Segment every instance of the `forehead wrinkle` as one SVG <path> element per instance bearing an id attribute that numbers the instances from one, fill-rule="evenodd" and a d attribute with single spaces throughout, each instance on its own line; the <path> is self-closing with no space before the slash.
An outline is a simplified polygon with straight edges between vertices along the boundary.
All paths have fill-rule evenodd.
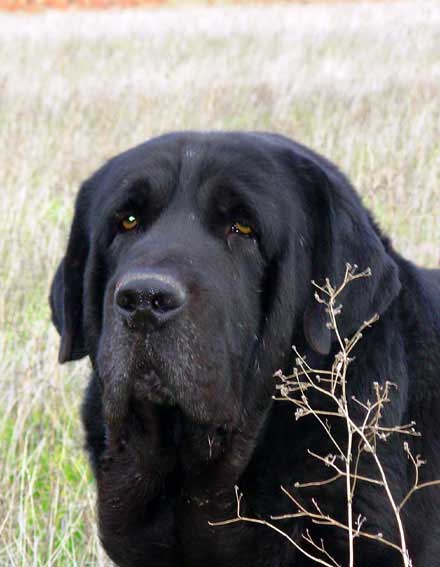
<path id="1" fill-rule="evenodd" d="M 200 176 L 200 172 L 202 168 L 202 160 L 204 152 L 203 151 L 199 144 L 191 143 L 187 143 L 182 149 L 181 153 L 179 177 L 178 182 L 178 186 L 186 186 L 194 182 L 194 178 Z"/>
<path id="2" fill-rule="evenodd" d="M 199 141 L 189 142 L 182 148 L 179 178 L 179 183 L 187 184 L 189 182 L 194 182 L 195 177 L 199 185 L 205 185 L 211 178 L 223 176 L 230 181 L 236 178 L 245 177 L 247 171 L 254 171 L 258 170 L 259 161 L 256 156 L 244 151 L 247 148 L 237 148 L 223 144 L 203 143 Z"/>
<path id="3" fill-rule="evenodd" d="M 167 168 L 162 164 L 158 165 L 153 163 L 150 167 L 137 168 L 124 174 L 120 179 L 116 181 L 113 187 L 113 193 L 111 201 L 111 208 L 123 206 L 125 202 L 133 200 L 135 202 L 139 201 L 140 205 L 142 201 L 154 199 L 156 203 L 162 203 L 175 191 L 176 181 L 175 172 L 172 167 Z"/>

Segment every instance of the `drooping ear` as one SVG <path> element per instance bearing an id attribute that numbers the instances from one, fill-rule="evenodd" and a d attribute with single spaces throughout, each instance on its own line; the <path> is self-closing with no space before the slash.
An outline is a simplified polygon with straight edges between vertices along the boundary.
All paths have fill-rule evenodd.
<path id="1" fill-rule="evenodd" d="M 52 321 L 61 337 L 64 325 L 64 260 L 63 258 L 59 264 L 52 282 L 50 291 L 49 300 L 52 317 Z"/>
<path id="2" fill-rule="evenodd" d="M 327 277 L 334 287 L 342 283 L 347 263 L 358 266 L 360 271 L 370 268 L 372 276 L 358 279 L 348 284 L 340 297 L 342 311 L 337 320 L 338 328 L 343 337 L 348 337 L 357 331 L 362 323 L 376 314 L 382 315 L 400 291 L 400 284 L 397 266 L 389 252 L 390 248 L 388 241 L 384 238 L 348 181 L 331 163 L 311 152 L 304 151 L 298 158 L 301 172 L 309 186 L 306 195 L 314 236 L 312 256 L 312 279 L 322 285 Z M 315 288 L 311 287 L 310 300 L 304 312 L 304 330 L 305 336 L 311 347 L 321 354 L 328 354 L 335 336 L 326 326 L 327 317 L 324 306 L 314 299 Z"/>
<path id="3" fill-rule="evenodd" d="M 89 250 L 89 239 L 86 228 L 86 198 L 91 182 L 87 182 L 82 185 L 77 201 L 66 253 L 59 265 L 53 280 L 49 299 L 52 313 L 52 320 L 61 337 L 59 356 L 59 363 L 77 360 L 87 355 L 88 351 L 85 341 L 83 325 L 83 283 L 85 268 Z"/>

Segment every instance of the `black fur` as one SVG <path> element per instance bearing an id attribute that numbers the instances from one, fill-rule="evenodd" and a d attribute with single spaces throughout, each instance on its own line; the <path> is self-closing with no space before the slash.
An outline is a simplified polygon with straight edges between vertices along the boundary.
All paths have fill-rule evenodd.
<path id="1" fill-rule="evenodd" d="M 422 438 L 407 438 L 413 454 L 420 454 L 429 462 L 422 470 L 422 481 L 440 477 L 440 273 L 418 268 L 400 257 L 383 237 L 345 177 L 328 161 L 300 145 L 281 136 L 259 133 L 185 133 L 161 136 L 112 159 L 81 187 L 66 254 L 55 276 L 50 297 L 54 322 L 61 335 L 60 362 L 90 356 L 94 371 L 82 406 L 87 442 L 97 483 L 100 536 L 107 552 L 121 566 L 225 567 L 229 566 L 302 567 L 314 564 L 283 538 L 266 527 L 240 523 L 215 528 L 207 523 L 236 516 L 235 485 L 244 493 L 242 512 L 259 519 L 295 511 L 279 486 L 294 490 L 294 481 L 321 480 L 326 473 L 306 449 L 325 455 L 334 449 L 313 416 L 295 421 L 291 405 L 273 402 L 276 369 L 292 370 L 294 343 L 316 368 L 328 367 L 335 352 L 334 338 L 325 326 L 325 316 L 314 298 L 310 280 L 340 282 L 347 262 L 372 269 L 372 277 L 352 282 L 342 298 L 341 331 L 346 337 L 376 312 L 381 320 L 366 332 L 348 372 L 349 395 L 365 401 L 372 396 L 373 382 L 394 381 L 399 387 L 383 415 L 384 424 L 395 425 L 415 420 Z M 137 325 L 119 314 L 114 295 L 132 274 L 142 277 L 159 276 L 176 283 L 187 301 L 178 315 L 160 326 Z M 402 511 L 411 556 L 416 567 L 440 567 L 440 489 L 432 487 L 415 494 Z M 399 542 L 395 520 L 382 488 L 360 482 L 353 512 L 367 517 L 364 530 Z M 413 483 L 413 470 L 397 437 L 379 445 L 378 450 L 398 502 Z M 279 527 L 298 543 L 307 527 L 317 542 L 322 536 L 330 553 L 345 565 L 348 541 L 344 530 L 314 525 L 302 518 L 279 521 Z M 316 496 L 323 510 L 346 522 L 345 486 L 343 480 L 318 488 L 303 489 L 296 494 L 307 501 Z M 397 551 L 360 537 L 355 542 L 356 566 L 395 567 L 403 563 Z M 121 233 L 120 218 L 134 213 L 140 224 L 133 232 Z M 251 238 L 230 230 L 236 221 L 255 228 Z M 343 445 L 345 428 L 336 419 L 331 430 Z M 363 474 L 372 474 L 372 462 L 364 460 Z"/>

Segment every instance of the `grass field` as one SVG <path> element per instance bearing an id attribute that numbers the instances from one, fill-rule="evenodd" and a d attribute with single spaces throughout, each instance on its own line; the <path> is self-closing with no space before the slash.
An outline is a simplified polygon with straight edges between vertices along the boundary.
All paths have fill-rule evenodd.
<path id="1" fill-rule="evenodd" d="M 264 129 L 288 133 L 336 161 L 351 177 L 383 228 L 393 237 L 396 247 L 411 259 L 429 266 L 439 266 L 440 219 L 440 11 L 437 5 L 421 1 L 413 4 L 316 6 L 202 7 L 173 8 L 150 11 L 24 15 L 0 15 L 0 274 L 0 566 L 41 566 L 106 565 L 98 544 L 94 518 L 94 485 L 85 460 L 78 408 L 88 369 L 86 361 L 61 368 L 57 365 L 58 338 L 49 323 L 48 288 L 55 267 L 63 252 L 78 183 L 106 158 L 153 135 L 175 129 Z"/>

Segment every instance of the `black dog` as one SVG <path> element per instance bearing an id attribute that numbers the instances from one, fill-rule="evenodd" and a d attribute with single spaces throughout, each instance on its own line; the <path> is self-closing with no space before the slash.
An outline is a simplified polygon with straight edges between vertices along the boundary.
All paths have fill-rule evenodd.
<path id="1" fill-rule="evenodd" d="M 243 491 L 242 514 L 264 519 L 297 511 L 279 486 L 295 491 L 294 483 L 323 479 L 323 465 L 307 453 L 308 448 L 324 456 L 335 449 L 313 416 L 295 421 L 291 404 L 273 402 L 276 369 L 292 370 L 292 343 L 318 368 L 329 367 L 336 349 L 334 334 L 326 326 L 310 280 L 340 282 L 347 262 L 372 269 L 372 276 L 352 283 L 341 298 L 344 308 L 338 324 L 344 337 L 353 333 L 376 312 L 381 320 L 366 331 L 348 373 L 349 395 L 365 401 L 372 396 L 374 382 L 394 381 L 399 386 L 383 414 L 383 426 L 416 422 L 422 437 L 408 437 L 411 451 L 427 459 L 419 482 L 440 478 L 440 276 L 435 272 L 418 268 L 399 256 L 379 231 L 345 177 L 330 162 L 282 136 L 259 133 L 186 133 L 166 134 L 114 158 L 81 186 L 67 249 L 52 285 L 51 302 L 54 322 L 61 335 L 60 363 L 89 356 L 94 369 L 83 407 L 87 443 L 97 481 L 100 534 L 107 553 L 121 566 L 226 567 L 290 567 L 316 565 L 290 542 L 267 527 L 243 522 L 220 526 L 209 524 L 236 517 L 235 484 Z M 440 566 L 440 487 L 417 490 L 401 512 L 414 567 Z M 353 514 L 367 517 L 361 529 L 399 544 L 398 527 L 382 486 L 359 481 Z M 302 517 L 283 520 L 276 525 L 315 557 L 325 557 L 301 538 L 307 529 L 316 542 L 323 538 L 327 550 L 340 564 L 347 564 L 347 534 L 344 529 L 317 525 Z M 400 502 L 414 482 L 414 469 L 403 449 L 400 435 L 377 446 L 396 501 Z M 297 490 L 297 498 L 317 499 L 322 510 L 345 524 L 347 511 L 344 479 L 323 486 Z M 355 541 L 356 567 L 401 566 L 401 554 L 391 547 L 359 536 Z M 332 432 L 342 445 L 346 442 L 344 429 L 334 421 Z M 363 471 L 371 476 L 372 460 L 366 460 Z"/>

